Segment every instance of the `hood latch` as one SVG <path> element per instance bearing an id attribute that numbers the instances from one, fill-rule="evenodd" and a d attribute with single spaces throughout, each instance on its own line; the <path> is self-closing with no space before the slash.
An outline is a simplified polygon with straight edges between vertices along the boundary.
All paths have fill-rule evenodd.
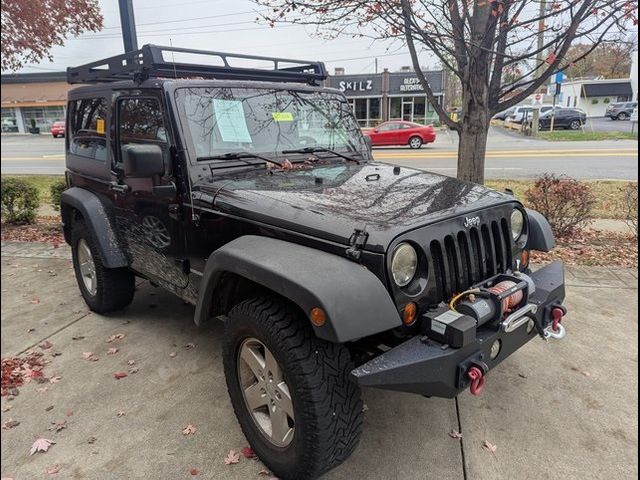
<path id="1" fill-rule="evenodd" d="M 361 255 L 361 250 L 363 249 L 367 242 L 369 235 L 365 227 L 363 230 L 355 229 L 349 239 L 350 246 L 345 252 L 347 256 L 355 260 L 359 260 Z"/>

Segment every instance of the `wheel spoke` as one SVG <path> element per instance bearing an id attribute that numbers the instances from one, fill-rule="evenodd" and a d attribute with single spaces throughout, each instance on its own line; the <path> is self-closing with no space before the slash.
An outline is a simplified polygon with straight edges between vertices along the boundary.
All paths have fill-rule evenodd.
<path id="1" fill-rule="evenodd" d="M 268 398 L 265 392 L 263 387 L 259 382 L 250 386 L 244 390 L 245 398 L 248 406 L 252 411 L 264 406 L 268 404 Z"/>
<path id="2" fill-rule="evenodd" d="M 275 358 L 271 352 L 267 349 L 265 349 L 265 366 L 267 371 L 271 374 L 271 378 L 275 383 L 279 383 L 283 381 L 282 372 Z"/>
<path id="3" fill-rule="evenodd" d="M 279 395 L 277 402 L 278 406 L 285 411 L 288 416 L 294 419 L 294 411 L 291 396 L 288 387 L 285 382 L 282 382 L 277 385 L 276 390 Z"/>
<path id="4" fill-rule="evenodd" d="M 275 441 L 282 443 L 287 443 L 289 438 L 293 433 L 293 429 L 289 426 L 287 413 L 277 406 L 274 408 L 270 408 L 270 414 L 272 430 L 272 436 Z"/>
<path id="5" fill-rule="evenodd" d="M 241 358 L 247 365 L 250 368 L 256 379 L 260 379 L 264 376 L 265 360 L 262 356 L 256 349 L 249 346 L 245 346 L 241 352 Z"/>

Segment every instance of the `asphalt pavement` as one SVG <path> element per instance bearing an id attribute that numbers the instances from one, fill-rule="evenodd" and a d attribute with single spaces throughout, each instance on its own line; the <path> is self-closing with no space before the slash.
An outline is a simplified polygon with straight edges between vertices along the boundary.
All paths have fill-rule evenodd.
<path id="1" fill-rule="evenodd" d="M 490 132 L 486 157 L 486 177 L 490 179 L 521 178 L 535 178 L 544 173 L 564 174 L 579 179 L 605 179 L 638 180 L 638 143 L 632 140 L 570 142 L 551 142 L 523 137 L 493 127 Z M 64 174 L 64 139 L 55 139 L 49 136 L 2 135 L 1 174 Z M 436 142 L 425 146 L 418 151 L 407 148 L 374 148 L 374 158 L 384 162 L 427 170 L 452 176 L 456 175 L 457 149 L 457 134 L 442 128 L 438 133 Z"/>
<path id="2" fill-rule="evenodd" d="M 23 385 L 14 399 L 2 398 L 2 422 L 17 421 L 20 425 L 1 430 L 2 476 L 20 479 L 48 478 L 45 470 L 56 465 L 61 469 L 53 478 L 96 479 L 266 479 L 261 462 L 242 458 L 237 465 L 225 465 L 223 459 L 230 449 L 238 451 L 247 445 L 236 420 L 227 394 L 221 359 L 222 323 L 212 321 L 199 328 L 193 324 L 193 308 L 145 281 L 139 283 L 133 303 L 126 310 L 105 316 L 89 312 L 79 293 L 69 259 L 68 247 L 53 248 L 44 244 L 6 243 L 2 244 L 2 292 L 1 349 L 3 358 L 34 349 L 45 354 L 44 376 L 58 381 Z M 534 339 L 488 374 L 483 394 L 477 398 L 464 391 L 457 400 L 430 398 L 365 388 L 364 432 L 357 450 L 343 465 L 328 473 L 322 480 L 449 479 L 453 480 L 632 479 L 638 476 L 637 270 L 571 266 L 567 271 L 567 336 L 561 341 Z M 47 452 L 29 455 L 30 447 L 38 437 L 55 441 Z M 197 429 L 191 436 L 181 432 L 189 423 Z M 128 371 L 127 377 L 117 380 L 113 372 Z M 496 447 L 494 453 L 483 448 L 485 441 Z M 114 334 L 124 334 L 122 339 L 106 343 Z M 451 438 L 451 431 L 461 432 L 462 439 Z M 92 352 L 98 361 L 88 361 L 86 352 Z"/>

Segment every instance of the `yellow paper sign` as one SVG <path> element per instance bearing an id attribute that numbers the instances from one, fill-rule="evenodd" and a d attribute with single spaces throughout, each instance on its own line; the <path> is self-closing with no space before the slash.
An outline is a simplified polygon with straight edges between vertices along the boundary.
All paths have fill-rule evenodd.
<path id="1" fill-rule="evenodd" d="M 105 134 L 105 120 L 100 118 L 99 117 L 96 121 L 96 132 L 99 134 Z"/>
<path id="2" fill-rule="evenodd" d="M 288 122 L 293 121 L 293 116 L 291 112 L 272 112 L 272 116 L 275 121 L 278 122 Z"/>

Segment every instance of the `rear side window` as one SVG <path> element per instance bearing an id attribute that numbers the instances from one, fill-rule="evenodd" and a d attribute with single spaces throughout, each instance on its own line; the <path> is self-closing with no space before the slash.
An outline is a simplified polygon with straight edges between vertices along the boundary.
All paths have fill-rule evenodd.
<path id="1" fill-rule="evenodd" d="M 68 114 L 69 122 L 69 150 L 72 154 L 100 161 L 106 161 L 107 155 L 106 135 L 107 107 L 107 101 L 103 98 L 89 98 L 69 102 Z"/>
<path id="2" fill-rule="evenodd" d="M 134 144 L 155 144 L 161 147 L 165 158 L 165 165 L 168 165 L 169 153 L 169 144 L 163 116 L 163 112 L 159 102 L 156 98 L 126 98 L 121 100 L 118 105 L 118 147 L 121 153 L 123 146 Z M 118 161 L 120 167 L 122 164 L 122 154 L 120 153 Z"/>

